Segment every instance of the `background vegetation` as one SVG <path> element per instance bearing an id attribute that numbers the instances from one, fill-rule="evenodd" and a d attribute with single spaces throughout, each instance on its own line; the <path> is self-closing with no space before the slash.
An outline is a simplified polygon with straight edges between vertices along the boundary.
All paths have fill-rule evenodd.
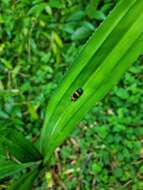
<path id="1" fill-rule="evenodd" d="M 0 5 L 0 126 L 16 128 L 24 133 L 28 139 L 32 138 L 34 143 L 38 139 L 43 122 L 47 104 L 54 90 L 61 81 L 65 72 L 69 67 L 81 47 L 86 41 L 91 34 L 107 16 L 109 12 L 115 5 L 117 1 L 107 0 L 103 1 L 99 0 L 88 1 L 84 0 L 67 0 L 63 1 L 57 0 L 51 0 L 47 3 L 41 0 L 30 1 L 26 0 L 21 1 L 1 0 Z M 143 83 L 143 61 L 142 56 L 137 61 L 124 76 L 118 85 L 87 115 L 64 145 L 55 152 L 55 157 L 52 161 L 52 167 L 51 172 L 53 177 L 52 181 L 49 173 L 40 181 L 35 184 L 35 189 L 45 189 L 48 180 L 50 185 L 55 184 L 57 190 L 63 189 L 74 190 L 82 189 L 87 190 L 95 189 L 100 190 L 128 189 L 139 190 L 143 190 L 143 151 L 142 147 L 143 139 L 143 93 L 142 89 Z M 6 186 L 1 185 L 0 189 L 6 189 L 7 185 L 7 181 L 5 181 Z M 0 155 L 4 153 L 0 146 Z"/>

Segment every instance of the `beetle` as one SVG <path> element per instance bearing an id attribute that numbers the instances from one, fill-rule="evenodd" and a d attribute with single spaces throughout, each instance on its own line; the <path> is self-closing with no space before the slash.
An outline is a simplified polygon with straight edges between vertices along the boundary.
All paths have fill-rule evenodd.
<path id="1" fill-rule="evenodd" d="M 73 102 L 77 101 L 77 100 L 83 93 L 83 89 L 81 87 L 77 89 L 73 94 L 71 98 L 71 99 Z"/>

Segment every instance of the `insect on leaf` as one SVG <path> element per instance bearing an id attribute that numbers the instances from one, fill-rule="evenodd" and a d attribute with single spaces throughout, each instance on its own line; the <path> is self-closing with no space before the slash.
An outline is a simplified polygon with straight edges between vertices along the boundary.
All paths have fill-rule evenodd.
<path id="1" fill-rule="evenodd" d="M 48 161 L 52 154 L 55 148 L 61 144 L 70 134 L 78 123 L 89 110 L 94 106 L 95 106 L 97 101 L 101 100 L 118 81 L 122 75 L 137 58 L 143 51 L 143 11 L 142 13 L 143 5 L 143 1 L 137 0 L 128 1 L 121 0 L 109 15 L 107 18 L 89 39 L 82 49 L 80 53 L 76 58 L 71 68 L 70 68 L 63 81 L 51 99 L 48 105 L 47 112 L 41 137 L 41 151 L 45 157 L 45 161 Z M 76 102 L 71 101 L 71 96 L 80 86 L 83 90 L 83 93 L 80 97 Z"/>

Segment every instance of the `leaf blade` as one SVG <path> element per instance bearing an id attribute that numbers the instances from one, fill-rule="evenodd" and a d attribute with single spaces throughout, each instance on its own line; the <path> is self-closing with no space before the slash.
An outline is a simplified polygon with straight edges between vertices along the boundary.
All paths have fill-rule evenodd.
<path id="1" fill-rule="evenodd" d="M 20 179 L 11 185 L 8 189 L 9 190 L 18 190 L 16 189 L 23 190 L 30 190 L 34 182 L 34 181 L 38 175 L 38 171 L 37 168 L 32 171 L 23 175 Z"/>
<path id="2" fill-rule="evenodd" d="M 5 130 L 5 140 L 3 142 L 5 148 L 8 151 L 21 162 L 28 162 L 37 161 L 42 159 L 42 156 L 36 147 L 28 140 L 21 134 L 23 133 L 16 131 L 18 130 L 8 128 L 8 129 Z"/>
<path id="3" fill-rule="evenodd" d="M 35 165 L 37 165 L 37 164 L 36 162 L 32 162 L 21 164 L 19 164 L 13 161 L 9 161 L 5 160 L 1 159 L 3 160 L 0 160 L 0 179 L 4 178 L 5 177 L 10 176 L 26 168 L 31 167 Z"/>
<path id="4" fill-rule="evenodd" d="M 120 9 L 121 7 L 125 10 L 120 10 L 120 16 L 118 22 L 114 20 L 113 15 L 115 14 L 111 14 L 101 27 L 97 31 L 90 39 L 68 73 L 64 81 L 59 88 L 53 97 L 49 104 L 48 108 L 47 115 L 42 132 L 41 139 L 41 151 L 46 156 L 45 160 L 49 159 L 51 153 L 47 153 L 54 150 L 53 146 L 58 146 L 62 141 L 62 137 L 65 138 L 64 132 L 65 133 L 69 134 L 68 130 L 74 127 L 69 126 L 68 122 L 73 119 L 73 126 L 79 119 L 75 117 L 77 110 L 83 110 L 82 117 L 84 114 L 84 110 L 87 111 L 85 108 L 86 103 L 88 104 L 89 100 L 96 91 L 100 86 L 104 87 L 104 82 L 108 83 L 108 79 L 112 71 L 116 66 L 121 58 L 124 57 L 127 52 L 132 46 L 138 38 L 142 33 L 143 25 L 141 22 L 143 18 L 142 10 L 143 2 L 136 0 L 131 5 L 129 1 L 130 6 L 127 11 L 126 4 L 123 0 L 119 5 Z M 70 97 L 72 94 L 78 87 L 82 87 L 84 89 L 84 93 L 76 103 L 70 102 Z M 108 24 L 108 33 L 101 29 L 105 29 Z M 102 51 L 105 52 L 101 62 L 100 62 L 102 55 Z M 128 56 L 127 65 L 131 61 Z M 89 104 L 92 108 L 93 103 L 94 102 L 90 102 Z M 116 39 L 112 39 L 112 33 Z M 117 11 L 119 9 L 115 9 L 112 13 Z M 105 47 L 110 48 L 106 51 Z M 91 66 L 92 66 L 91 72 L 89 71 Z M 114 23 L 114 27 L 110 26 Z M 99 61 L 97 65 L 96 59 Z M 82 79 L 81 76 L 86 79 L 87 80 Z M 67 127 L 67 131 L 63 126 Z M 140 54 L 136 54 L 136 57 Z M 133 11 L 135 14 L 132 15 Z M 128 24 L 128 19 L 129 21 L 130 24 Z M 95 99 L 97 96 L 95 94 Z M 119 34 L 120 38 L 118 39 Z M 121 31 L 118 29 L 122 29 Z M 86 77 L 83 76 L 86 75 Z"/>

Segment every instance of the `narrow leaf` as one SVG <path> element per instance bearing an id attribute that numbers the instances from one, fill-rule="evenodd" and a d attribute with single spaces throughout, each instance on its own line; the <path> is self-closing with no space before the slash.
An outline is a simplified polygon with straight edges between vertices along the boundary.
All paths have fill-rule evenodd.
<path id="1" fill-rule="evenodd" d="M 22 162 L 29 162 L 41 160 L 42 156 L 41 155 L 37 149 L 29 140 L 25 139 L 25 138 L 21 133 L 16 130 L 12 129 L 7 129 L 7 132 L 5 138 L 4 144 L 6 149 L 18 160 Z"/>
<path id="2" fill-rule="evenodd" d="M 28 167 L 30 167 L 38 164 L 36 163 L 38 162 L 31 162 L 23 164 L 19 164 L 15 162 L 11 161 L 3 160 L 4 159 L 0 160 L 0 179 L 4 178 L 5 177 L 10 176 Z"/>
<path id="3" fill-rule="evenodd" d="M 113 87 L 127 69 L 137 58 L 143 51 L 143 11 L 142 13 L 143 5 L 143 1 L 137 0 L 129 0 L 125 1 L 121 0 L 115 8 L 110 14 L 102 25 L 97 30 L 88 41 L 85 45 L 67 74 L 64 79 L 63 83 L 61 84 L 49 103 L 46 117 L 41 137 L 41 151 L 45 157 L 46 162 L 50 157 L 55 148 L 62 143 L 65 138 L 70 134 L 74 127 L 93 106 L 95 106 L 96 102 L 103 98 L 108 91 Z M 71 96 L 79 87 L 83 89 L 83 93 L 79 99 L 75 102 L 71 101 Z"/>
<path id="4" fill-rule="evenodd" d="M 10 186 L 11 187 L 7 189 L 9 190 L 29 190 L 31 189 L 33 184 L 35 180 L 38 175 L 38 173 L 39 173 L 37 169 L 34 169 L 34 170 L 30 172 L 25 174 L 17 181 Z"/>

